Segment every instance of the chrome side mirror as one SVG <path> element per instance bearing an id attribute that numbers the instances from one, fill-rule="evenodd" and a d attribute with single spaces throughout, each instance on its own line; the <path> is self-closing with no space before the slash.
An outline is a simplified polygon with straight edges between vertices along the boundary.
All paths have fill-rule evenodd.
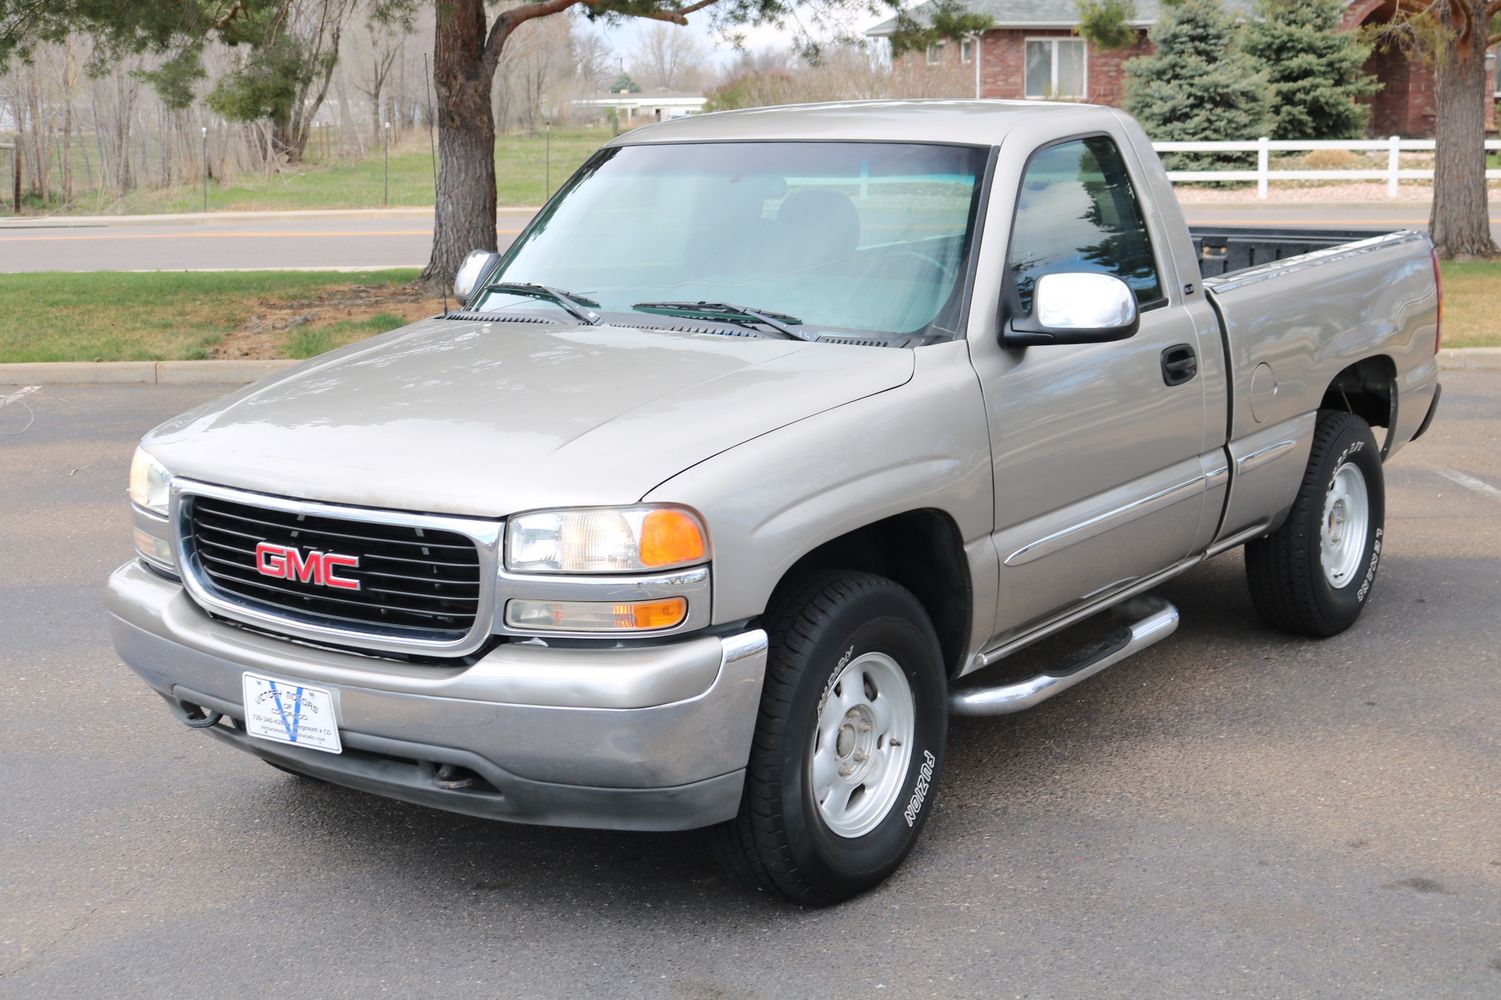
<path id="1" fill-rule="evenodd" d="M 1032 315 L 1025 317 L 1015 317 L 1004 329 L 1002 340 L 1007 347 L 1107 342 L 1130 338 L 1139 328 L 1139 316 L 1134 292 L 1124 281 L 1114 275 L 1088 272 L 1063 272 L 1043 275 L 1035 284 Z"/>
<path id="2" fill-rule="evenodd" d="M 468 254 L 456 273 L 453 291 L 459 306 L 466 306 L 480 280 L 500 258 L 497 252 L 477 249 Z"/>

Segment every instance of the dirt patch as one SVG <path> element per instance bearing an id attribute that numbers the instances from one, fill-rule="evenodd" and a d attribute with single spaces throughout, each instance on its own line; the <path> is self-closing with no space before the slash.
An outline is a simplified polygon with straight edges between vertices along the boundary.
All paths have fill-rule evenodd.
<path id="1" fill-rule="evenodd" d="M 263 299 L 256 302 L 251 315 L 240 327 L 226 334 L 212 350 L 215 359 L 262 359 L 284 357 L 284 345 L 289 331 L 303 328 L 312 330 L 336 324 L 358 323 L 382 314 L 398 315 L 409 322 L 439 313 L 442 301 L 419 282 L 400 285 L 352 285 L 327 287 L 314 294 L 294 299 Z"/>

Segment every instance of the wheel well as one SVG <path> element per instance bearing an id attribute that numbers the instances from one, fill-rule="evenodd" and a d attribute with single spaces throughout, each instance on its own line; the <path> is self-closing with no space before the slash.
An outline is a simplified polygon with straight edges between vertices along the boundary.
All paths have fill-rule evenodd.
<path id="1" fill-rule="evenodd" d="M 1362 360 L 1343 369 L 1330 384 L 1320 404 L 1320 408 L 1345 411 L 1359 417 L 1371 426 L 1390 428 L 1395 426 L 1395 409 L 1397 395 L 1395 391 L 1396 370 L 1393 361 L 1385 355 L 1377 355 Z"/>
<path id="2" fill-rule="evenodd" d="M 972 588 L 960 533 L 954 521 L 942 511 L 927 509 L 904 513 L 878 521 L 826 542 L 803 556 L 784 574 L 777 587 L 778 593 L 813 572 L 834 569 L 870 572 L 890 579 L 911 591 L 929 614 L 951 675 L 962 666 L 971 627 Z"/>

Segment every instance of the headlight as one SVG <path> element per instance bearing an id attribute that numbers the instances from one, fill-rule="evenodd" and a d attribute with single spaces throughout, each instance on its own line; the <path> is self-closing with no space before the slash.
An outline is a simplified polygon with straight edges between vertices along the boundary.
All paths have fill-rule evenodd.
<path id="1" fill-rule="evenodd" d="M 161 463 L 138 447 L 132 461 L 129 480 L 129 494 L 131 501 L 140 507 L 163 516 L 168 514 L 170 494 L 171 475 Z"/>
<path id="2" fill-rule="evenodd" d="M 526 573 L 613 573 L 667 570 L 703 563 L 708 555 L 707 535 L 701 521 L 689 511 L 674 507 L 640 506 L 624 508 L 586 508 L 537 512 L 515 516 L 507 522 L 505 564 L 510 571 Z"/>

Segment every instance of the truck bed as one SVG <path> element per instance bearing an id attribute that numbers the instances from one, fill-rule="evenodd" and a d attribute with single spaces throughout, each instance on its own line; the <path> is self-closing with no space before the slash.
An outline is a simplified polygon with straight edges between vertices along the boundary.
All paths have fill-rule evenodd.
<path id="1" fill-rule="evenodd" d="M 1393 230 L 1381 229 L 1309 229 L 1257 227 L 1190 226 L 1189 230 L 1202 278 L 1217 277 L 1289 257 L 1382 235 Z"/>

